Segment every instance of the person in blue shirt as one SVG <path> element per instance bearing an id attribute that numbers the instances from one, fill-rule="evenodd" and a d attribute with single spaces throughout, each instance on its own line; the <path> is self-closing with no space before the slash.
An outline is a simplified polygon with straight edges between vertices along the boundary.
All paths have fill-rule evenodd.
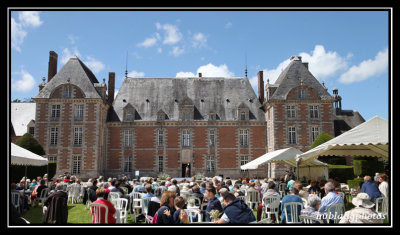
<path id="1" fill-rule="evenodd" d="M 365 176 L 364 178 L 364 182 L 362 186 L 361 190 L 363 193 L 367 193 L 370 198 L 370 199 L 374 203 L 376 198 L 381 197 L 381 193 L 377 185 L 373 182 L 372 181 L 371 176 Z"/>
<path id="2" fill-rule="evenodd" d="M 334 192 L 335 191 L 335 187 L 333 183 L 331 182 L 327 182 L 324 187 L 326 196 L 322 198 L 321 203 L 321 204 L 318 211 L 326 215 L 328 212 L 327 210 L 330 206 L 338 204 L 343 204 L 343 200 L 341 196 Z"/>
<path id="3" fill-rule="evenodd" d="M 216 224 L 223 224 L 227 223 L 238 224 L 251 224 L 255 223 L 256 225 L 256 219 L 252 211 L 242 199 L 236 198 L 233 194 L 228 192 L 228 194 L 224 196 L 224 205 L 225 203 L 224 213 L 222 216 L 219 220 L 215 221 Z"/>
<path id="4" fill-rule="evenodd" d="M 290 191 L 290 194 L 283 197 L 281 203 L 281 223 L 285 223 L 286 222 L 284 210 L 285 206 L 286 203 L 291 202 L 299 202 L 303 204 L 303 203 L 302 199 L 298 196 L 299 192 L 296 188 L 292 188 Z M 291 211 L 289 205 L 286 209 L 288 214 L 288 220 L 291 221 Z M 298 206 L 297 212 L 300 216 L 301 206 Z"/>
<path id="5" fill-rule="evenodd" d="M 209 213 L 211 210 L 217 210 L 221 212 L 223 212 L 223 209 L 221 203 L 219 199 L 215 197 L 216 191 L 215 187 L 214 187 L 211 185 L 209 185 L 206 189 L 206 195 L 208 202 L 208 204 L 206 210 L 202 210 L 201 212 L 203 215 L 203 219 L 204 217 L 206 222 L 211 222 L 211 219 Z"/>

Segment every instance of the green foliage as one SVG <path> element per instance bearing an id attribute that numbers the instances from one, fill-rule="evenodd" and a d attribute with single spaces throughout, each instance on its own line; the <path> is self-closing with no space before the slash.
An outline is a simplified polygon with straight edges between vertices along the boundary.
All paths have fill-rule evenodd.
<path id="1" fill-rule="evenodd" d="M 333 137 L 327 133 L 323 132 L 319 134 L 312 144 L 311 143 L 310 149 L 312 149 L 332 139 L 333 139 Z"/>
<path id="2" fill-rule="evenodd" d="M 37 176 L 42 176 L 47 173 L 50 180 L 51 179 L 52 179 L 56 172 L 56 163 L 48 163 L 48 167 L 47 165 L 43 166 L 28 166 L 27 169 L 27 178 L 31 179 L 36 179 Z M 21 179 L 25 174 L 25 166 L 17 165 L 10 165 L 9 169 L 10 175 L 10 182 L 14 182 L 16 183 L 20 181 Z M 48 168 L 48 173 L 47 171 Z"/>
<path id="3" fill-rule="evenodd" d="M 354 179 L 354 175 L 353 166 L 339 165 L 328 165 L 329 169 L 329 178 L 335 178 L 335 177 L 339 178 L 339 179 L 341 183 L 345 182 L 350 179 Z"/>
<path id="4" fill-rule="evenodd" d="M 351 180 L 347 180 L 347 184 L 349 185 L 349 188 L 359 188 L 361 183 L 365 182 L 364 181 L 363 178 L 355 178 Z"/>
<path id="5" fill-rule="evenodd" d="M 20 138 L 16 141 L 16 145 L 17 145 L 30 151 L 36 154 L 41 156 L 46 154 L 43 148 L 40 144 L 31 134 L 27 133 Z"/>
<path id="6" fill-rule="evenodd" d="M 346 165 L 346 158 L 338 156 L 321 156 L 317 158 L 319 159 L 317 160 L 319 160 L 325 163 L 333 165 Z"/>
<path id="7" fill-rule="evenodd" d="M 380 161 L 378 161 L 378 158 L 374 157 L 354 157 L 353 163 L 354 167 L 354 175 L 363 177 L 367 175 L 372 176 L 372 177 L 378 172 L 383 172 L 384 170 L 384 162 Z"/>
<path id="8" fill-rule="evenodd" d="M 168 174 L 163 172 L 164 173 L 161 173 L 157 176 L 158 180 L 165 180 L 169 177 L 171 176 L 169 175 Z"/>

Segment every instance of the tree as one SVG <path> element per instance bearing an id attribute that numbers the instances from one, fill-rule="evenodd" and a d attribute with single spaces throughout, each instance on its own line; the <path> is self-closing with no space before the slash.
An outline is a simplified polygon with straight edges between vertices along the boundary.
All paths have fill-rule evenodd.
<path id="1" fill-rule="evenodd" d="M 27 133 L 17 140 L 16 144 L 40 156 L 45 155 L 45 152 L 43 148 L 40 144 L 31 134 Z"/>
<path id="2" fill-rule="evenodd" d="M 319 134 L 310 147 L 310 149 L 312 149 L 332 139 L 333 139 L 333 137 L 327 133 L 323 132 Z"/>

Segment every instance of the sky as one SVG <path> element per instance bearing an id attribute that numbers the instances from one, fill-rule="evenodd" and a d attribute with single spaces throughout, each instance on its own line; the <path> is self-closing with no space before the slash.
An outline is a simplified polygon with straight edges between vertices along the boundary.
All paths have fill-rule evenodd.
<path id="1" fill-rule="evenodd" d="M 302 56 L 302 62 L 309 62 L 309 70 L 320 82 L 324 82 L 331 95 L 333 88 L 337 88 L 342 100 L 342 110 L 356 110 L 367 120 L 375 116 L 389 119 L 390 88 L 389 57 L 391 53 L 390 24 L 389 12 L 384 10 L 368 11 L 364 10 L 338 11 L 329 9 L 306 11 L 298 10 L 286 11 L 282 10 L 198 11 L 142 11 L 138 10 L 122 11 L 108 11 L 84 10 L 80 11 L 60 10 L 18 11 L 14 8 L 9 16 L 10 38 L 9 46 L 10 62 L 9 80 L 11 99 L 29 99 L 37 95 L 43 76 L 47 80 L 49 52 L 54 50 L 58 55 L 58 72 L 71 56 L 75 55 L 89 67 L 101 83 L 105 77 L 107 85 L 109 72 L 116 72 L 116 94 L 120 88 L 127 68 L 128 77 L 194 77 L 201 73 L 203 77 L 245 77 L 246 65 L 248 72 L 247 76 L 256 94 L 258 94 L 257 81 L 257 71 L 264 71 L 264 82 L 274 83 L 283 69 L 289 64 L 290 57 L 294 55 Z"/>

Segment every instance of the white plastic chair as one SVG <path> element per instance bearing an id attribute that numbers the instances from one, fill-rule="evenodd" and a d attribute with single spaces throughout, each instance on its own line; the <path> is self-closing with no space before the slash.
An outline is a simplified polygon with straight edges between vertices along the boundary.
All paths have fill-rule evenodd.
<path id="1" fill-rule="evenodd" d="M 80 198 L 81 189 L 81 185 L 79 184 L 72 184 L 69 189 L 68 194 L 68 204 L 71 198 L 71 203 L 74 204 L 74 200 L 76 202 L 78 202 Z"/>
<path id="2" fill-rule="evenodd" d="M 108 195 L 108 199 L 115 207 L 115 200 L 121 196 L 120 193 L 116 192 L 110 192 Z"/>
<path id="3" fill-rule="evenodd" d="M 279 213 L 280 197 L 272 196 L 268 196 L 270 197 L 265 197 L 262 199 L 263 205 L 263 209 L 261 217 L 261 220 L 265 218 L 270 219 L 272 222 L 271 217 L 272 219 L 271 215 L 274 214 L 276 218 L 276 222 L 279 223 Z"/>
<path id="4" fill-rule="evenodd" d="M 93 218 L 94 216 L 94 224 L 100 224 L 101 222 L 101 214 L 102 216 L 101 210 L 104 210 L 100 208 L 104 208 L 105 211 L 104 216 L 105 224 L 108 224 L 108 208 L 107 206 L 103 204 L 102 204 L 95 203 L 91 204 L 90 210 L 92 215 Z"/>
<path id="5" fill-rule="evenodd" d="M 299 216 L 300 212 L 303 208 L 303 204 L 299 202 L 287 202 L 289 203 L 285 203 L 284 206 L 285 220 L 287 224 L 300 224 Z M 290 212 L 291 218 L 289 221 L 288 217 L 288 212 L 287 208 L 289 207 L 290 208 Z M 299 211 L 299 207 L 300 205 L 300 209 Z"/>
<path id="6" fill-rule="evenodd" d="M 328 207 L 327 211 L 328 221 L 331 220 L 333 220 L 335 225 L 336 224 L 339 223 L 345 211 L 345 209 L 344 204 L 335 204 L 329 207 Z"/>
<path id="7" fill-rule="evenodd" d="M 84 188 L 84 190 L 87 195 L 87 200 L 85 205 L 85 209 L 91 208 L 90 207 L 92 203 L 92 201 L 91 201 L 89 196 L 90 192 L 88 191 L 91 189 L 87 188 Z"/>
<path id="8" fill-rule="evenodd" d="M 16 209 L 20 212 L 22 212 L 22 204 L 20 199 L 21 195 L 19 192 L 11 192 L 11 197 L 12 203 Z"/>
<path id="9" fill-rule="evenodd" d="M 343 203 L 345 199 L 345 193 L 343 192 L 338 192 L 338 195 L 342 197 Z"/>
<path id="10" fill-rule="evenodd" d="M 194 206 L 196 206 L 196 207 L 201 205 L 201 203 L 200 198 L 194 197 L 188 197 L 186 201 L 187 202 L 190 200 L 194 200 Z M 187 205 L 189 205 L 188 203 Z"/>
<path id="11" fill-rule="evenodd" d="M 118 212 L 119 210 L 119 223 L 127 223 L 127 219 L 128 213 L 127 209 L 128 207 L 128 199 L 124 198 L 116 198 L 115 201 L 115 208 Z"/>
<path id="12" fill-rule="evenodd" d="M 184 209 L 184 210 L 187 214 L 189 219 L 189 223 L 198 223 L 202 222 L 202 217 L 201 212 L 200 212 L 195 209 Z M 197 221 L 194 220 L 194 217 L 195 219 L 197 214 Z"/>
<path id="13" fill-rule="evenodd" d="M 149 203 L 151 200 L 151 199 L 149 196 L 148 198 L 144 198 L 140 199 L 142 200 L 142 213 L 143 213 L 145 217 L 146 223 L 151 223 L 151 221 L 147 218 L 148 214 L 148 209 Z"/>
<path id="14" fill-rule="evenodd" d="M 250 208 L 251 209 L 253 210 L 253 205 L 254 203 L 257 207 L 260 202 L 260 195 L 259 191 L 246 191 L 245 197 L 246 203 Z"/>
<path id="15" fill-rule="evenodd" d="M 136 224 L 136 217 L 142 213 L 143 213 L 144 201 L 141 199 L 135 198 L 134 200 L 133 198 L 132 205 L 133 213 L 130 215 L 134 217 L 134 221 Z M 138 212 L 141 211 L 141 213 Z"/>
<path id="16" fill-rule="evenodd" d="M 286 183 L 280 183 L 278 186 L 278 190 L 280 194 L 282 197 L 286 195 L 285 189 L 286 187 Z"/>
<path id="17" fill-rule="evenodd" d="M 265 219 L 261 219 L 261 220 L 256 223 L 258 224 L 272 224 L 272 219 L 268 218 L 263 218 Z"/>
<path id="18" fill-rule="evenodd" d="M 37 201 L 38 199 L 42 204 L 42 208 L 44 205 L 44 201 L 47 199 L 48 193 L 50 189 L 48 188 L 44 188 L 44 190 L 43 188 L 39 197 L 37 197 Z"/>
<path id="19" fill-rule="evenodd" d="M 388 198 L 386 197 L 380 197 L 375 199 L 375 209 L 376 213 L 382 217 L 384 216 L 385 218 L 388 214 Z"/>
<path id="20" fill-rule="evenodd" d="M 303 202 L 303 206 L 304 208 L 308 206 L 308 203 L 306 199 L 305 198 L 301 198 Z"/>
<path id="21" fill-rule="evenodd" d="M 322 219 L 319 219 L 309 216 L 300 215 L 299 218 L 302 223 L 307 224 L 316 224 L 317 221 L 319 224 L 323 224 L 324 223 Z"/>

